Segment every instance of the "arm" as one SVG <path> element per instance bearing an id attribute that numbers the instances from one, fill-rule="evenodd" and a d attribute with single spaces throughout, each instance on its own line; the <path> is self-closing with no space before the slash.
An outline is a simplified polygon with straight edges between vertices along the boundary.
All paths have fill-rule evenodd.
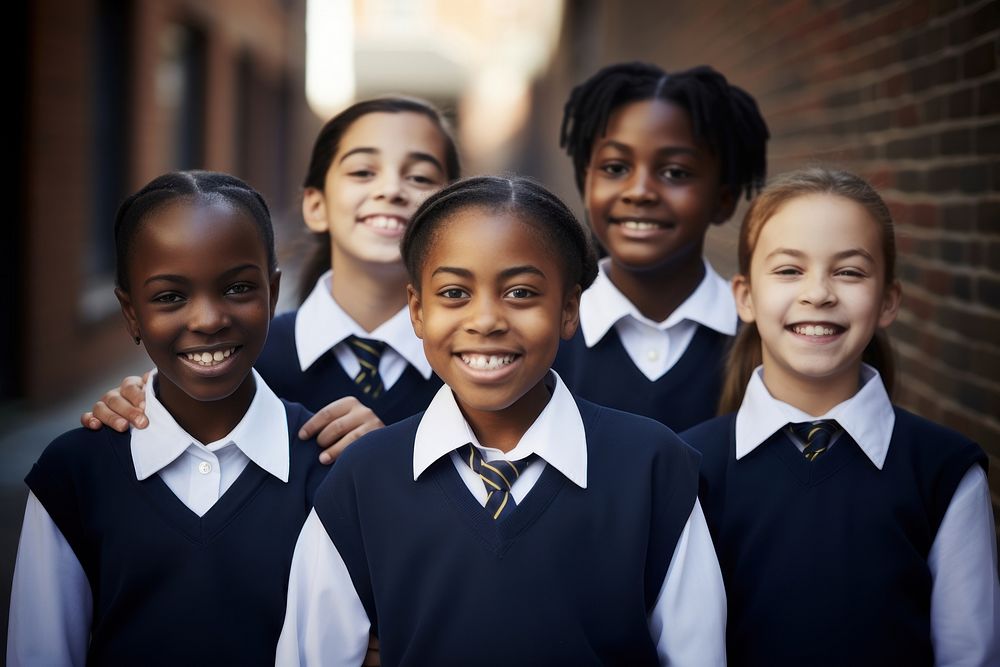
<path id="1" fill-rule="evenodd" d="M 715 551 L 700 503 L 697 499 L 678 541 L 657 600 L 649 619 L 650 632 L 657 646 L 660 665 L 701 665 L 724 666 L 726 662 L 726 626 L 727 604 L 723 580 Z"/>
<path id="2" fill-rule="evenodd" d="M 983 666 L 1000 664 L 1000 584 L 998 584 L 996 542 L 989 490 L 985 474 L 980 466 L 973 465 L 959 483 L 943 518 L 928 556 L 928 564 L 932 578 L 931 607 L 931 637 L 937 665 Z"/>
<path id="3" fill-rule="evenodd" d="M 92 593 L 85 573 L 75 554 L 39 500 L 29 492 L 13 579 L 8 630 L 7 664 L 13 667 L 37 665 L 85 665 L 92 617 Z"/>
<path id="4" fill-rule="evenodd" d="M 370 621 L 356 592 L 347 567 L 318 517 L 315 511 L 311 511 L 298 538 L 291 566 L 285 619 L 277 647 L 276 665 L 319 665 L 336 667 L 361 665 L 369 646 Z"/>

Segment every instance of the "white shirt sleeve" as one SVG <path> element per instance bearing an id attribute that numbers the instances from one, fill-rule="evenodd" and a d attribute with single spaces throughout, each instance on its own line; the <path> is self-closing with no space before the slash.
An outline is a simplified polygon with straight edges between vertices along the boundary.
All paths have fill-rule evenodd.
<path id="1" fill-rule="evenodd" d="M 721 571 L 700 502 L 697 499 L 676 546 L 656 603 L 649 619 L 650 632 L 656 644 L 660 665 L 726 666 L 726 632 L 727 602 Z"/>
<path id="2" fill-rule="evenodd" d="M 297 665 L 347 666 L 356 667 L 363 663 L 369 643 L 370 621 L 356 592 L 347 567 L 314 509 L 307 518 L 297 541 L 291 566 L 285 620 L 277 646 L 276 665 L 282 667 Z"/>
<path id="3" fill-rule="evenodd" d="M 10 667 L 49 665 L 83 666 L 86 662 L 92 616 L 92 592 L 86 575 L 76 555 L 37 497 L 29 491 L 13 579 L 8 629 L 7 662 Z"/>
<path id="4" fill-rule="evenodd" d="M 943 518 L 928 556 L 928 564 L 932 578 L 931 609 L 931 638 L 934 649 L 936 665 L 961 665 L 965 667 L 1000 665 L 1000 586 L 998 582 L 996 541 L 989 489 L 985 474 L 979 465 L 973 465 L 959 483 Z"/>

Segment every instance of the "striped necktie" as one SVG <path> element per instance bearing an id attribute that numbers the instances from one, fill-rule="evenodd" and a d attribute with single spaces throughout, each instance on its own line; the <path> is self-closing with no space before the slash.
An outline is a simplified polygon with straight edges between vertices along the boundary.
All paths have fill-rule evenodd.
<path id="1" fill-rule="evenodd" d="M 818 420 L 810 422 L 794 423 L 789 425 L 793 432 L 806 445 L 802 453 L 809 461 L 813 461 L 828 450 L 832 438 L 841 428 L 835 420 Z"/>
<path id="2" fill-rule="evenodd" d="M 358 337 L 352 335 L 346 339 L 352 351 L 360 363 L 360 370 L 353 380 L 361 388 L 364 393 L 374 399 L 378 399 L 385 389 L 379 370 L 379 361 L 386 347 L 386 342 Z"/>
<path id="3" fill-rule="evenodd" d="M 488 494 L 485 507 L 487 511 L 494 520 L 504 519 L 517 506 L 510 490 L 514 482 L 528 465 L 528 459 L 517 461 L 508 461 L 504 459 L 500 459 L 489 462 L 484 460 L 478 448 L 469 443 L 458 450 L 460 455 L 469 467 L 482 478 Z"/>

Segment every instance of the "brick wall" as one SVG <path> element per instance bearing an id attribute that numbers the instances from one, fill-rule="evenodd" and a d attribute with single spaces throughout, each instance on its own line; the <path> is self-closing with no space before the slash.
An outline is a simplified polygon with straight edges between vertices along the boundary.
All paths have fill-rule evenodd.
<path id="1" fill-rule="evenodd" d="M 670 70 L 708 63 L 755 96 L 772 130 L 768 171 L 773 174 L 810 163 L 848 168 L 871 179 L 891 206 L 897 226 L 899 274 L 904 286 L 904 308 L 891 331 L 899 363 L 897 402 L 975 438 L 989 453 L 994 504 L 1000 496 L 1000 122 L 1000 2 L 805 1 L 731 3 L 719 0 L 661 2 L 588 1 L 568 2 L 563 47 L 547 78 L 536 87 L 537 131 L 524 145 L 546 148 L 525 153 L 525 165 L 547 182 L 554 183 L 570 201 L 579 201 L 570 181 L 570 162 L 555 150 L 560 108 L 571 86 L 604 64 L 625 59 L 651 60 Z M 723 272 L 734 270 L 739 211 L 734 221 L 711 233 L 708 254 Z"/>

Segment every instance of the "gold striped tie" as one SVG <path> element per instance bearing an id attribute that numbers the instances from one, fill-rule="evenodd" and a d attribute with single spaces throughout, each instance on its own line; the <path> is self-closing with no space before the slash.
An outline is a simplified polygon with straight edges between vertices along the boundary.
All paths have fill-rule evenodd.
<path id="1" fill-rule="evenodd" d="M 362 389 L 364 394 L 374 399 L 378 399 L 385 389 L 379 370 L 379 361 L 386 347 L 386 342 L 358 337 L 351 335 L 347 340 L 361 367 L 353 381 Z"/>
<path id="2" fill-rule="evenodd" d="M 802 453 L 809 461 L 813 461 L 828 450 L 832 438 L 840 429 L 839 424 L 834 420 L 818 420 L 810 422 L 794 423 L 789 425 L 795 434 L 805 445 Z"/>
<path id="3" fill-rule="evenodd" d="M 517 506 L 510 491 L 513 484 L 527 466 L 529 460 L 511 461 L 500 459 L 490 462 L 484 460 L 480 451 L 469 442 L 459 450 L 459 454 L 470 468 L 480 476 L 486 488 L 488 494 L 485 508 L 495 521 L 504 518 Z"/>

